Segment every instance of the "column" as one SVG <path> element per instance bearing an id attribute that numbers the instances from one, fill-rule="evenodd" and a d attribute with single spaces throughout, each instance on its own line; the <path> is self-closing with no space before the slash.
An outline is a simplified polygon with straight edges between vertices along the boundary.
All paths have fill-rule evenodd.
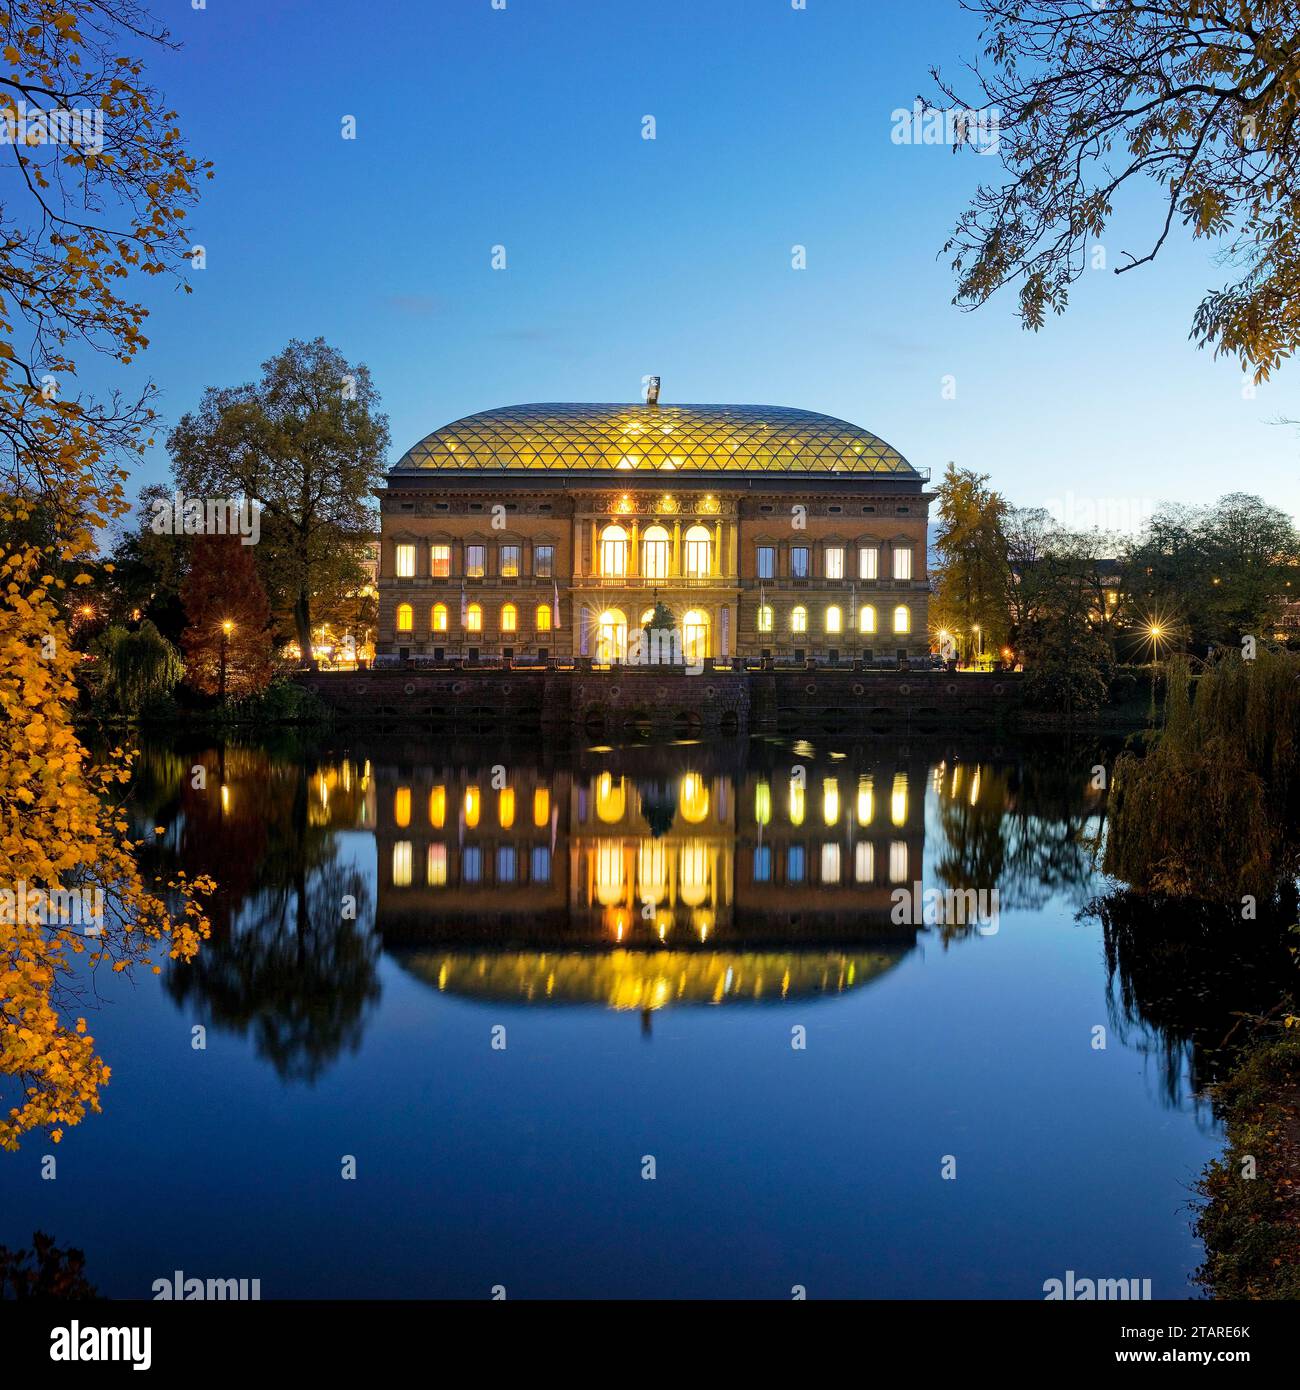
<path id="1" fill-rule="evenodd" d="M 639 522 L 634 519 L 631 526 L 630 552 L 628 558 L 627 572 L 629 577 L 636 577 L 639 573 Z"/>
<path id="2" fill-rule="evenodd" d="M 670 572 L 672 578 L 680 578 L 681 573 L 680 558 L 680 536 L 681 530 L 680 519 L 674 519 L 672 542 L 671 567 Z"/>
<path id="3" fill-rule="evenodd" d="M 720 518 L 714 522 L 714 542 L 711 548 L 711 576 L 716 579 L 721 576 L 721 571 L 722 558 L 721 554 L 722 538 L 722 524 Z"/>

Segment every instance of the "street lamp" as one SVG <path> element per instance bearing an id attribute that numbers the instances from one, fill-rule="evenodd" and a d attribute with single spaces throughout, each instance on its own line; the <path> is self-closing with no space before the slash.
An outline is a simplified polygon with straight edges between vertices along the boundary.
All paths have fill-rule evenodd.
<path id="1" fill-rule="evenodd" d="M 976 638 L 976 665 L 978 666 L 979 660 L 982 653 L 982 645 L 981 626 L 973 623 L 972 628 Z"/>
<path id="2" fill-rule="evenodd" d="M 234 628 L 233 622 L 226 618 L 221 624 L 219 679 L 219 701 L 223 706 L 226 701 L 226 686 L 227 652 L 228 639 Z"/>

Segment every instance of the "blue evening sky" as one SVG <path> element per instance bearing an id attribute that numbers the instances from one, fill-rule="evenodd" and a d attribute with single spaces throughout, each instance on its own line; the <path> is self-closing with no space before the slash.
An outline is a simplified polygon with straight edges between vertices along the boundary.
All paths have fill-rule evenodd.
<path id="1" fill-rule="evenodd" d="M 1155 265 L 1123 276 L 1090 271 L 1067 313 L 1036 335 L 1020 330 L 1009 294 L 971 315 L 951 307 L 953 279 L 939 248 L 974 185 L 998 173 L 997 159 L 890 142 L 891 112 L 930 88 L 928 65 L 952 72 L 977 50 L 973 25 L 954 0 L 810 0 L 801 12 L 787 0 L 511 0 L 499 11 L 487 0 L 207 0 L 207 8 L 154 3 L 183 50 L 151 58 L 151 74 L 178 110 L 192 150 L 217 164 L 195 222 L 209 260 L 188 297 L 152 286 L 147 369 L 161 387 L 167 424 L 196 404 L 204 385 L 245 382 L 288 338 L 321 335 L 372 370 L 392 423 L 392 457 L 447 420 L 497 405 L 543 400 L 635 400 L 645 373 L 661 374 L 665 402 L 759 402 L 817 409 L 864 425 L 937 474 L 949 459 L 986 472 L 1015 503 L 1063 507 L 1074 522 L 1138 518 L 1161 498 L 1200 503 L 1241 488 L 1300 513 L 1296 429 L 1273 421 L 1299 413 L 1289 367 L 1249 400 L 1237 365 L 1198 350 L 1186 337 L 1198 298 L 1228 277 L 1204 246 L 1177 234 Z M 1106 236 L 1108 259 L 1146 250 L 1156 208 L 1145 190 Z M 161 448 L 152 456 L 146 480 L 166 477 Z M 791 269 L 793 245 L 807 247 L 807 270 Z M 491 269 L 494 245 L 505 245 L 508 269 Z M 656 117 L 657 140 L 641 139 L 644 115 Z M 347 115 L 356 117 L 357 139 L 340 137 Z M 941 398 L 946 375 L 956 378 L 956 400 Z"/>

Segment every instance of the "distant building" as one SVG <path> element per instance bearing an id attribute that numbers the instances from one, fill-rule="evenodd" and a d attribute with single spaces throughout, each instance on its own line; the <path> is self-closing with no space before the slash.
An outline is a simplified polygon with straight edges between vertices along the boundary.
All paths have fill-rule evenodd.
<path id="1" fill-rule="evenodd" d="M 601 665 L 641 660 L 642 631 L 660 602 L 671 612 L 681 660 L 768 656 L 778 661 L 894 661 L 928 652 L 927 479 L 878 436 L 845 421 L 799 409 L 746 405 L 665 405 L 645 404 L 531 404 L 492 410 L 448 424 L 415 444 L 390 472 L 383 491 L 377 653 L 390 657 L 538 660 L 585 657 Z"/>

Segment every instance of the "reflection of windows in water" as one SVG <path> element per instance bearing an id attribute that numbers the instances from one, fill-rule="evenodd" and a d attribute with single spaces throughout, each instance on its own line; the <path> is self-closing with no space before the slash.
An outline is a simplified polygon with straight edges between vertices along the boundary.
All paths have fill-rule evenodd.
<path id="1" fill-rule="evenodd" d="M 447 846 L 443 843 L 431 843 L 428 848 L 427 855 L 427 884 L 432 887 L 438 887 L 445 886 L 447 882 Z"/>
<path id="2" fill-rule="evenodd" d="M 874 858 L 874 845 L 869 841 L 861 841 L 855 847 L 855 878 L 858 883 L 869 883 L 873 881 L 875 875 Z"/>
<path id="3" fill-rule="evenodd" d="M 412 861 L 412 847 L 409 841 L 394 842 L 392 854 L 392 878 L 394 887 L 405 887 L 411 885 Z"/>
<path id="4" fill-rule="evenodd" d="M 530 879 L 534 884 L 549 883 L 551 876 L 551 853 L 548 846 L 536 846 L 531 850 L 530 867 Z"/>
<path id="5" fill-rule="evenodd" d="M 536 827 L 543 827 L 548 823 L 550 816 L 550 794 L 547 788 L 541 787 L 535 789 L 533 797 L 533 822 Z"/>
<path id="6" fill-rule="evenodd" d="M 501 846 L 497 848 L 496 861 L 496 878 L 498 883 L 514 883 L 516 876 L 517 862 L 516 849 L 512 846 Z"/>
<path id="7" fill-rule="evenodd" d="M 821 857 L 821 880 L 824 884 L 837 885 L 840 880 L 840 846 L 836 843 L 831 842 L 822 844 Z"/>
<path id="8" fill-rule="evenodd" d="M 462 877 L 466 883 L 480 883 L 482 878 L 482 852 L 479 846 L 466 846 L 462 854 Z"/>
<path id="9" fill-rule="evenodd" d="M 906 843 L 902 841 L 893 841 L 890 846 L 889 861 L 889 869 L 890 881 L 896 883 L 906 882 L 908 875 L 908 848 Z"/>
<path id="10" fill-rule="evenodd" d="M 753 877 L 755 882 L 767 883 L 771 881 L 772 865 L 772 851 L 770 846 L 763 845 L 755 847 L 754 854 Z"/>
<path id="11" fill-rule="evenodd" d="M 803 882 L 805 871 L 805 852 L 802 845 L 792 845 L 788 849 L 787 854 L 786 877 L 788 883 Z"/>

